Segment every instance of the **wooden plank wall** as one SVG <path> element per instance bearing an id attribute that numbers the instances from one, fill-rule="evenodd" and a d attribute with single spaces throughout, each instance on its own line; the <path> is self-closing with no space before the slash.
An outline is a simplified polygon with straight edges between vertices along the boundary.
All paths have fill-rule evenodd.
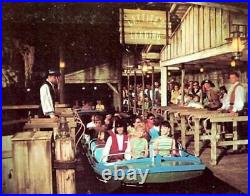
<path id="1" fill-rule="evenodd" d="M 175 32 L 173 32 L 172 36 L 169 41 L 170 45 L 166 46 L 162 51 L 161 56 L 161 61 L 164 61 L 178 57 L 184 56 L 199 52 L 204 50 L 221 46 L 227 43 L 225 39 L 229 37 L 230 28 L 230 24 L 247 24 L 247 16 L 229 12 L 222 9 L 209 7 L 199 6 L 193 6 L 188 12 L 182 20 L 181 24 Z"/>

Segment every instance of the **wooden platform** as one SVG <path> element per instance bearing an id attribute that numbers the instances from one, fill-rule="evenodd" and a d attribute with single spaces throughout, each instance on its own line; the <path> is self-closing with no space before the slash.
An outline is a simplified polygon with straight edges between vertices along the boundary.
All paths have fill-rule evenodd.
<path id="1" fill-rule="evenodd" d="M 208 168 L 208 169 L 212 171 L 214 176 L 215 176 L 226 183 L 239 190 L 244 193 L 248 193 L 248 153 L 244 151 L 245 153 L 241 152 L 237 153 L 233 153 L 232 150 L 228 150 L 220 149 L 218 154 L 223 155 L 219 160 L 218 165 L 214 166 L 211 165 L 210 160 L 210 149 L 209 144 L 201 153 L 200 158 L 201 158 L 203 162 Z M 193 145 L 193 141 L 188 147 L 188 152 L 189 152 L 193 153 L 194 149 Z"/>

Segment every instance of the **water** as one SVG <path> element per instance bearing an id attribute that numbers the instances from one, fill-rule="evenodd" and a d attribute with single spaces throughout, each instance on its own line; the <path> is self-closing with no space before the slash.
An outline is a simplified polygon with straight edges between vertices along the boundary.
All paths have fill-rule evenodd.
<path id="1" fill-rule="evenodd" d="M 87 158 L 84 156 L 79 160 L 76 172 L 76 185 L 77 193 L 93 194 L 104 193 L 153 193 L 157 194 L 158 193 L 180 193 L 178 194 L 185 193 L 243 193 L 238 190 L 224 182 L 220 180 L 216 177 L 213 174 L 210 170 L 206 169 L 203 175 L 193 179 L 177 182 L 172 183 L 156 184 L 150 184 L 139 187 L 130 187 L 120 186 L 120 184 L 109 184 L 111 183 L 106 184 L 97 180 L 95 176 L 94 172 L 91 167 L 88 163 Z"/>

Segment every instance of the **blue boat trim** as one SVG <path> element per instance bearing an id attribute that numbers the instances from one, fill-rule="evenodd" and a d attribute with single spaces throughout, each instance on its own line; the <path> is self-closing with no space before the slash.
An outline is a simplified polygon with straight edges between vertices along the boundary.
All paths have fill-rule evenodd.
<path id="1" fill-rule="evenodd" d="M 97 175 L 102 176 L 103 170 L 108 169 L 112 170 L 112 175 L 114 178 L 114 175 L 121 176 L 121 170 L 125 173 L 126 177 L 130 173 L 132 168 L 139 176 L 139 172 L 143 173 L 147 173 L 152 176 L 162 175 L 166 174 L 175 175 L 173 174 L 179 175 L 182 173 L 190 173 L 194 172 L 197 176 L 202 174 L 206 167 L 202 162 L 200 158 L 192 155 L 188 153 L 183 150 L 180 150 L 182 156 L 176 157 L 162 157 L 158 155 L 154 157 L 136 159 L 132 160 L 125 160 L 117 162 L 113 162 L 109 163 L 99 162 L 95 157 L 95 150 L 98 149 L 94 141 L 90 141 L 88 150 L 86 155 L 87 155 L 88 160 L 94 171 Z M 182 177 L 179 177 L 178 176 L 177 180 L 182 180 Z M 166 183 L 167 182 L 172 180 L 166 179 Z M 185 179 L 188 177 L 183 177 Z M 116 171 L 114 171 L 115 169 L 116 167 Z M 102 149 L 99 150 L 102 151 Z M 157 178 L 156 181 L 157 183 Z M 99 159 L 100 162 L 100 158 Z"/>

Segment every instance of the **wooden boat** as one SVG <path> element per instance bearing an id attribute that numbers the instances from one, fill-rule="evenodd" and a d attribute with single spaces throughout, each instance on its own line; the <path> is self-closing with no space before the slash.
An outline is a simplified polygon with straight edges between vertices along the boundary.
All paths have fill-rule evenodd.
<path id="1" fill-rule="evenodd" d="M 109 162 L 102 162 L 102 154 L 103 148 L 96 147 L 96 140 L 89 141 L 88 149 L 86 154 L 89 162 L 97 176 L 98 179 L 106 183 L 109 182 L 102 177 L 104 170 L 108 170 L 112 172 L 111 180 L 117 180 L 122 181 L 123 184 L 128 185 L 135 185 L 151 183 L 165 183 L 178 181 L 185 180 L 196 177 L 201 175 L 205 169 L 205 165 L 201 161 L 201 159 L 190 154 L 186 152 L 182 148 L 179 152 L 181 156 L 175 157 L 162 157 L 158 155 L 147 158 L 136 159 L 132 160 L 122 160 L 122 161 L 107 163 Z M 136 177 L 131 180 L 131 171 L 136 173 Z M 144 181 L 140 173 L 144 175 L 147 174 L 146 178 Z M 126 175 L 122 178 L 123 173 Z"/>

